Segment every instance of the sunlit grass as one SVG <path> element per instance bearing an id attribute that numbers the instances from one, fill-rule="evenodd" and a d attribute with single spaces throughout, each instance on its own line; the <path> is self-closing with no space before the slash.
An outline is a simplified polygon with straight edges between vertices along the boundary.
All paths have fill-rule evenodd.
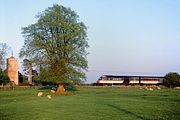
<path id="1" fill-rule="evenodd" d="M 49 93 L 48 91 L 43 91 L 44 95 L 41 97 L 36 97 L 39 90 L 35 89 L 14 90 L 0 91 L 0 120 L 52 120 L 56 119 L 67 120 L 118 120 L 146 119 L 146 120 L 153 119 L 163 119 L 176 120 L 180 119 L 180 90 L 174 89 L 165 89 L 150 91 L 144 89 L 134 88 L 107 87 L 81 87 L 76 91 L 72 94 L 66 95 L 57 95 Z M 46 95 L 52 95 L 52 99 L 48 99 Z"/>

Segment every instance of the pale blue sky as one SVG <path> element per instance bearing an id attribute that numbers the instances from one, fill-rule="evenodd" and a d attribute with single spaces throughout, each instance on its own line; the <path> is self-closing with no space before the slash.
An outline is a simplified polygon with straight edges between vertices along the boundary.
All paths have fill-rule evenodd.
<path id="1" fill-rule="evenodd" d="M 76 11 L 82 21 L 88 26 L 88 35 L 90 48 L 87 50 L 91 53 L 88 57 L 89 65 L 89 71 L 87 74 L 87 82 L 95 82 L 101 74 L 134 75 L 164 75 L 168 72 L 180 72 L 180 1 L 178 0 L 28 0 L 0 0 L 0 42 L 5 42 L 13 49 L 15 57 L 18 57 L 18 53 L 23 44 L 23 38 L 21 34 L 21 28 L 33 23 L 36 22 L 35 15 L 56 3 L 60 4 L 67 7 L 71 7 L 72 10 Z"/>

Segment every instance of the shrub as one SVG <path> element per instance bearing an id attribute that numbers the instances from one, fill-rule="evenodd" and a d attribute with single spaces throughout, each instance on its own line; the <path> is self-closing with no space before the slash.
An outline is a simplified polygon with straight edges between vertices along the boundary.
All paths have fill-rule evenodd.
<path id="1" fill-rule="evenodd" d="M 1 69 L 0 70 L 0 83 L 2 84 L 6 84 L 10 82 L 10 80 L 7 74 Z"/>
<path id="2" fill-rule="evenodd" d="M 179 74 L 174 72 L 169 72 L 171 73 L 166 74 L 164 78 L 164 85 L 167 87 L 173 88 L 179 86 L 180 86 L 180 75 Z"/>

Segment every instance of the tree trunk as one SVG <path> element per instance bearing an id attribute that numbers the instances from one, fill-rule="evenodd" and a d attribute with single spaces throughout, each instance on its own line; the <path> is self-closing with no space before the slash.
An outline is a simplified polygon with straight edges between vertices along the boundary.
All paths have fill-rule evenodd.
<path id="1" fill-rule="evenodd" d="M 29 66 L 29 84 L 32 85 L 32 67 L 29 63 L 28 68 Z"/>
<path id="2" fill-rule="evenodd" d="M 65 92 L 64 84 L 63 83 L 59 83 L 61 84 L 58 84 L 58 87 L 56 93 L 60 94 L 64 94 Z"/>

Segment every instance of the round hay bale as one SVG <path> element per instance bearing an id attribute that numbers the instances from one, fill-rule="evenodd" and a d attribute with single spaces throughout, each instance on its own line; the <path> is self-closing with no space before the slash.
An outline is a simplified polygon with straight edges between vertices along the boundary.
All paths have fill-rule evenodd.
<path id="1" fill-rule="evenodd" d="M 50 99 L 51 99 L 51 95 L 47 95 L 47 98 Z"/>
<path id="2" fill-rule="evenodd" d="M 51 93 L 55 93 L 57 91 L 53 90 L 50 90 Z"/>
<path id="3" fill-rule="evenodd" d="M 153 88 L 149 88 L 150 91 L 153 91 Z"/>
<path id="4" fill-rule="evenodd" d="M 159 90 L 162 88 L 158 87 L 156 88 Z"/>
<path id="5" fill-rule="evenodd" d="M 43 95 L 43 93 L 42 92 L 38 92 L 38 97 L 44 96 Z"/>
<path id="6" fill-rule="evenodd" d="M 176 89 L 180 89 L 179 85 L 177 88 L 176 86 Z"/>

